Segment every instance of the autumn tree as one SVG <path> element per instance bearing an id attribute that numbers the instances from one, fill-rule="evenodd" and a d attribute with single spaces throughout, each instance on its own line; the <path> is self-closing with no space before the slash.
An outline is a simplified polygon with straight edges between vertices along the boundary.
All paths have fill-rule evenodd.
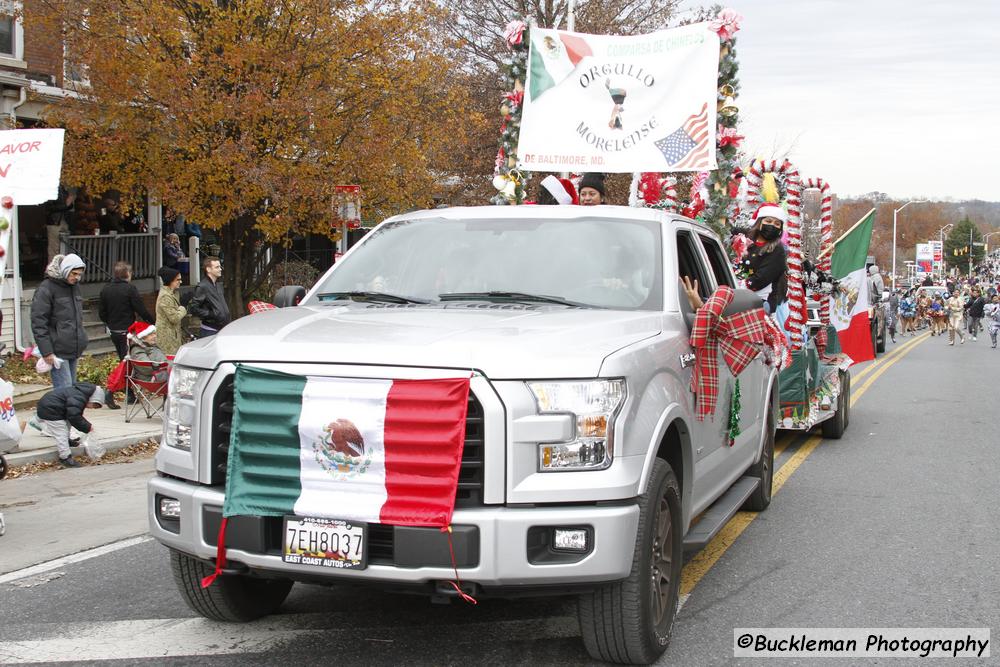
<path id="1" fill-rule="evenodd" d="M 435 183 L 445 174 L 455 152 L 465 148 L 464 125 L 482 121 L 468 114 L 469 95 L 455 73 L 452 45 L 439 32 L 440 9 L 428 2 L 345 0 L 40 0 L 40 11 L 25 16 L 63 34 L 67 48 L 90 83 L 78 95 L 50 109 L 48 121 L 68 129 L 63 179 L 99 192 L 114 187 L 128 198 L 150 193 L 221 236 L 228 300 L 238 311 L 281 253 L 268 260 L 267 248 L 297 233 L 330 233 L 332 188 L 338 184 L 361 184 L 368 217 L 377 218 L 430 202 Z"/>

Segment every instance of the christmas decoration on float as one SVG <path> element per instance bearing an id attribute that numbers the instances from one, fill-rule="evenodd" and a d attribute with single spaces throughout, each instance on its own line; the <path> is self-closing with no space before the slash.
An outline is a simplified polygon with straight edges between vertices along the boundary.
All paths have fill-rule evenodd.
<path id="1" fill-rule="evenodd" d="M 524 187 L 525 181 L 518 168 L 517 150 L 521 118 L 528 52 L 526 36 L 527 24 L 523 21 L 515 20 L 508 23 L 504 30 L 504 37 L 509 53 L 504 64 L 504 69 L 508 91 L 502 97 L 500 108 L 502 118 L 498 150 L 496 157 L 493 184 L 498 192 L 492 199 L 493 204 L 523 204 L 525 192 Z"/>

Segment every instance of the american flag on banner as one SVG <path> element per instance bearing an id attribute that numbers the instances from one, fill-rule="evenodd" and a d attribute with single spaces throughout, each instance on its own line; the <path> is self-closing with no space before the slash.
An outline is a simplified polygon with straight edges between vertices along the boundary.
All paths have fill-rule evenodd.
<path id="1" fill-rule="evenodd" d="M 707 104 L 704 104 L 699 113 L 690 116 L 682 126 L 669 135 L 655 142 L 656 147 L 662 152 L 669 170 L 685 170 L 708 169 L 713 167 L 710 160 L 709 141 L 710 136 L 707 112 Z"/>

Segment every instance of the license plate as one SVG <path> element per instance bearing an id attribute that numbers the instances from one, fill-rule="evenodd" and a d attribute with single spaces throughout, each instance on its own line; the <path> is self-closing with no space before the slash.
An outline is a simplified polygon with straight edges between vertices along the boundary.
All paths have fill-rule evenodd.
<path id="1" fill-rule="evenodd" d="M 342 569 L 364 569 L 366 565 L 366 524 L 336 519 L 285 516 L 283 527 L 283 562 L 290 563 Z"/>

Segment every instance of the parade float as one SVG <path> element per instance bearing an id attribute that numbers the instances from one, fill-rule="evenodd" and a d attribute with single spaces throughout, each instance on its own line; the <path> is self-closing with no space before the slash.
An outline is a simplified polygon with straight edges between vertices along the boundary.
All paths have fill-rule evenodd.
<path id="1" fill-rule="evenodd" d="M 655 167 L 656 171 L 633 169 L 628 205 L 677 213 L 710 226 L 729 249 L 737 275 L 749 241 L 740 231 L 748 226 L 748 213 L 764 202 L 782 205 L 789 215 L 785 241 L 788 252 L 788 302 L 779 322 L 786 336 L 791 357 L 780 376 L 779 429 L 808 430 L 820 424 L 826 437 L 840 438 L 849 420 L 850 377 L 847 369 L 853 361 L 841 352 L 836 331 L 830 322 L 830 304 L 837 285 L 830 276 L 832 248 L 832 191 L 823 179 L 804 179 L 790 161 L 745 161 L 738 126 L 739 69 L 735 46 L 741 16 L 727 8 L 716 13 L 708 24 L 718 37 L 718 57 L 710 72 L 700 71 L 701 82 L 662 101 L 663 106 L 677 106 L 676 98 L 684 94 L 694 101 L 710 79 L 714 85 L 704 120 L 695 113 L 675 133 L 654 143 L 661 149 L 667 164 L 657 164 L 657 156 L 637 156 L 631 164 Z M 497 191 L 493 204 L 524 204 L 532 172 L 564 170 L 573 177 L 584 171 L 626 172 L 621 151 L 610 157 L 587 155 L 567 140 L 557 143 L 562 129 L 550 119 L 570 117 L 584 143 L 599 135 L 580 110 L 586 106 L 580 89 L 600 88 L 610 96 L 606 135 L 612 136 L 639 122 L 641 132 L 650 126 L 651 115 L 639 116 L 634 110 L 652 106 L 640 97 L 642 85 L 620 86 L 612 77 L 588 76 L 595 67 L 575 69 L 584 58 L 593 57 L 599 36 L 531 28 L 521 21 L 512 21 L 505 30 L 507 91 L 501 102 L 502 121 L 493 184 Z M 810 262 L 803 249 L 802 191 L 818 189 L 821 200 L 818 250 Z M 563 93 L 568 97 L 562 114 L 555 113 L 557 101 L 549 90 L 558 86 L 561 77 L 582 72 L 576 87 Z M 817 301 L 814 320 L 809 321 L 809 300 Z M 705 138 L 711 144 L 705 149 L 693 147 Z M 659 114 L 681 118 L 672 110 Z M 692 74 L 697 64 L 692 63 L 685 74 Z M 548 111 L 543 125 L 539 110 Z"/>

